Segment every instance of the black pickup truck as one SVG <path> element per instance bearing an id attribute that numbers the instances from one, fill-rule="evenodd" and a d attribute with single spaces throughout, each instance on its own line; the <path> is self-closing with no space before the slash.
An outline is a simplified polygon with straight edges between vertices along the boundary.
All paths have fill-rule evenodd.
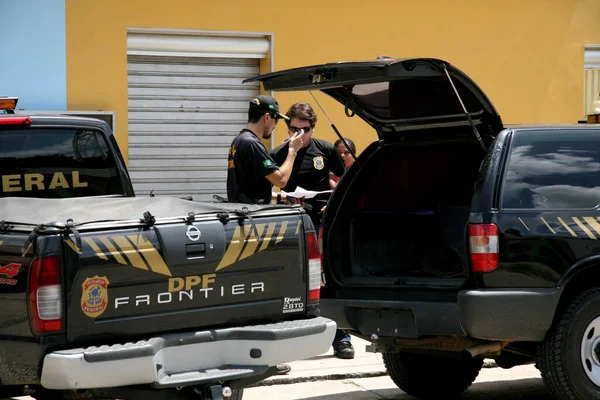
<path id="1" fill-rule="evenodd" d="M 420 398 L 446 399 L 465 391 L 477 377 L 484 357 L 494 358 L 502 368 L 534 362 L 555 399 L 583 400 L 600 398 L 600 180 L 600 124 L 505 126 L 490 100 L 468 76 L 448 62 L 437 59 L 396 59 L 382 57 L 370 61 L 333 63 L 296 68 L 251 78 L 262 82 L 266 91 L 319 90 L 341 103 L 348 117 L 358 116 L 374 128 L 379 138 L 364 150 L 342 178 L 327 205 L 320 234 L 326 282 L 321 301 L 322 314 L 335 320 L 340 328 L 371 341 L 368 350 L 381 352 L 390 376 L 401 389 Z"/>
<path id="2" fill-rule="evenodd" d="M 27 394 L 37 399 L 74 398 L 163 399 L 241 399 L 244 387 L 275 374 L 277 364 L 322 354 L 329 349 L 336 329 L 335 322 L 319 316 L 321 269 L 317 237 L 310 219 L 301 208 L 282 205 L 260 206 L 224 203 L 200 203 L 171 197 L 134 197 L 127 170 L 110 129 L 104 121 L 79 117 L 0 114 L 0 171 L 2 187 L 0 194 L 0 398 Z"/>

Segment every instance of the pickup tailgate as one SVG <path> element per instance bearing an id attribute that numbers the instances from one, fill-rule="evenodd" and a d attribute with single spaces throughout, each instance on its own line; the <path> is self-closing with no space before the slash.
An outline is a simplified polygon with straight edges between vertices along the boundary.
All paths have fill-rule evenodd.
<path id="1" fill-rule="evenodd" d="M 145 228 L 115 229 L 80 233 L 80 249 L 74 235 L 64 236 L 67 273 L 67 338 L 70 342 L 94 340 L 105 337 L 111 338 L 143 336 L 152 333 L 223 326 L 228 326 L 297 318 L 305 314 L 308 288 L 307 277 L 308 264 L 304 233 L 304 216 L 298 212 L 282 216 L 257 217 L 224 222 L 217 219 L 157 225 Z"/>

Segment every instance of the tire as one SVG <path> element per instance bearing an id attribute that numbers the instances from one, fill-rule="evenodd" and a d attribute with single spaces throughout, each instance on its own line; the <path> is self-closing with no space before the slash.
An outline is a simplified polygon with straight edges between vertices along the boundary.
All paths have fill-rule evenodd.
<path id="1" fill-rule="evenodd" d="M 234 389 L 232 395 L 228 400 L 242 400 L 244 391 L 243 389 Z"/>
<path id="2" fill-rule="evenodd" d="M 398 353 L 384 353 L 383 358 L 388 374 L 396 385 L 407 394 L 424 399 L 446 399 L 458 396 L 466 390 L 471 385 L 478 375 L 483 365 L 483 358 L 465 358 L 400 352 Z"/>
<path id="3" fill-rule="evenodd" d="M 595 371 L 600 374 L 600 357 L 593 351 L 596 345 L 600 344 L 600 288 L 594 288 L 586 291 L 573 299 L 558 318 L 546 336 L 545 340 L 538 347 L 536 367 L 540 370 L 544 383 L 555 399 L 564 400 L 585 400 L 595 398 L 600 398 L 600 379 L 595 378 L 596 383 L 590 378 L 587 371 Z"/>
<path id="4" fill-rule="evenodd" d="M 228 398 L 224 398 L 224 400 L 242 400 L 244 392 L 244 389 L 235 389 L 233 390 L 232 391 L 232 395 Z M 182 400 L 198 400 L 199 396 L 194 392 L 188 392 L 187 396 L 182 397 Z M 211 398 L 210 395 L 209 398 Z"/>

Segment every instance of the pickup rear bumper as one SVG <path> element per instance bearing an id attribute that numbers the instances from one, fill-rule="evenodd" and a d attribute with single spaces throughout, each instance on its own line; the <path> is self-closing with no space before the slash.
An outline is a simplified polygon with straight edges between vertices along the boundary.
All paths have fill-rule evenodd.
<path id="1" fill-rule="evenodd" d="M 46 355 L 42 367 L 41 383 L 44 388 L 57 390 L 104 388 L 148 384 L 158 388 L 198 385 L 220 381 L 230 381 L 263 374 L 271 367 L 281 363 L 308 358 L 327 352 L 335 335 L 336 323 L 329 319 L 320 317 L 311 319 L 283 322 L 271 324 L 172 334 L 154 337 L 144 341 L 106 346 L 82 348 L 58 351 Z"/>

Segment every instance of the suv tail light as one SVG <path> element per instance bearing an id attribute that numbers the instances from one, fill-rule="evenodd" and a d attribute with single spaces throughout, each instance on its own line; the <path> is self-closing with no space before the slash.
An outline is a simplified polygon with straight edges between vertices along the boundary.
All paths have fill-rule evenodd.
<path id="1" fill-rule="evenodd" d="M 472 268 L 473 272 L 482 273 L 494 271 L 498 267 L 499 257 L 498 234 L 498 227 L 494 224 L 469 224 L 469 240 Z"/>
<path id="2" fill-rule="evenodd" d="M 308 301 L 318 301 L 320 298 L 321 272 L 321 253 L 319 249 L 319 245 L 315 231 L 307 234 L 309 274 L 308 285 L 309 292 Z"/>
<path id="3" fill-rule="evenodd" d="M 34 260 L 31 265 L 29 284 L 29 313 L 34 333 L 41 334 L 63 330 L 63 312 L 62 295 L 61 274 L 59 257 L 52 256 L 50 257 L 41 257 Z"/>

